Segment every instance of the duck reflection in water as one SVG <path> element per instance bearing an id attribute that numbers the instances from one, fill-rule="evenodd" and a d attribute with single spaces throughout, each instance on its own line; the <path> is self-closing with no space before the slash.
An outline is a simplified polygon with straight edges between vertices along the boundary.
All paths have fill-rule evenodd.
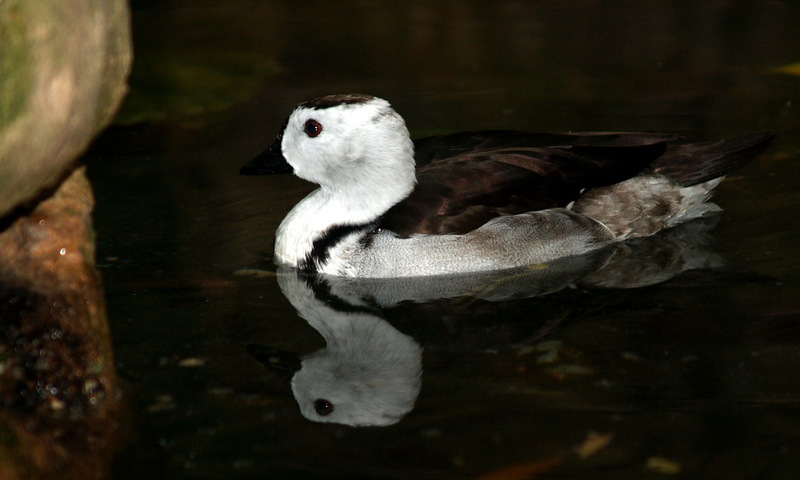
<path id="1" fill-rule="evenodd" d="M 258 345 L 250 345 L 248 349 L 251 355 L 272 370 L 284 374 L 296 370 L 291 378 L 291 388 L 302 414 L 310 420 L 360 426 L 380 426 L 395 424 L 412 409 L 421 388 L 422 348 L 413 338 L 398 331 L 385 320 L 368 310 L 324 301 L 315 294 L 309 282 L 292 271 L 277 276 L 282 292 L 307 322 L 323 336 L 327 346 L 316 352 L 300 357 L 294 354 Z"/>
<path id="2" fill-rule="evenodd" d="M 696 270 L 729 272 L 740 269 L 707 247 L 707 231 L 714 225 L 714 218 L 689 223 L 654 236 L 616 245 L 611 248 L 527 268 L 479 274 L 413 278 L 380 279 L 350 278 L 306 274 L 293 269 L 280 269 L 277 278 L 282 292 L 298 312 L 325 340 L 327 347 L 304 356 L 256 344 L 248 346 L 249 353 L 272 372 L 289 378 L 293 394 L 304 417 L 310 420 L 359 426 L 386 426 L 396 423 L 412 410 L 421 389 L 422 347 L 411 337 L 401 332 L 380 316 L 383 310 L 405 301 L 426 302 L 444 298 L 470 297 L 496 302 L 508 299 L 540 296 L 571 287 L 594 289 L 643 287 L 666 281 L 685 271 Z M 528 341 L 539 339 L 551 331 L 554 325 L 546 324 Z"/>

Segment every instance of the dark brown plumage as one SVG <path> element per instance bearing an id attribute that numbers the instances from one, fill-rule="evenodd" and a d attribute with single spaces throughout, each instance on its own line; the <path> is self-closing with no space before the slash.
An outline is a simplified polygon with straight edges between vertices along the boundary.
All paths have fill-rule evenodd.
<path id="1" fill-rule="evenodd" d="M 671 135 L 643 133 L 599 133 L 537 134 L 514 131 L 485 131 L 460 133 L 415 140 L 415 158 L 417 165 L 417 186 L 408 198 L 391 208 L 382 218 L 380 228 L 391 230 L 402 236 L 418 233 L 436 234 L 465 233 L 481 226 L 493 217 L 567 205 L 578 198 L 584 190 L 621 182 L 640 173 L 657 173 L 671 177 L 686 187 L 724 175 L 746 163 L 766 148 L 773 136 L 769 130 L 720 141 L 689 144 L 674 144 L 678 137 Z"/>

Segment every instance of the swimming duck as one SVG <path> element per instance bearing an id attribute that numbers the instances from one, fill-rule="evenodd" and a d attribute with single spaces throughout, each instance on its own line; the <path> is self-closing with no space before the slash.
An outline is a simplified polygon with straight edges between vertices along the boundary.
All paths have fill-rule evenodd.
<path id="1" fill-rule="evenodd" d="M 774 133 L 765 131 L 713 142 L 677 144 L 673 135 L 642 133 L 531 133 L 515 131 L 464 132 L 412 141 L 403 119 L 386 100 L 369 95 L 347 94 L 320 97 L 299 104 L 289 116 L 273 146 L 243 166 L 242 175 L 291 173 L 320 186 L 292 209 L 277 228 L 273 258 L 279 265 L 337 276 L 360 277 L 410 277 L 497 270 L 545 263 L 559 258 L 583 254 L 626 239 L 651 235 L 658 231 L 721 210 L 709 200 L 711 192 L 727 173 L 743 165 L 766 147 Z"/>

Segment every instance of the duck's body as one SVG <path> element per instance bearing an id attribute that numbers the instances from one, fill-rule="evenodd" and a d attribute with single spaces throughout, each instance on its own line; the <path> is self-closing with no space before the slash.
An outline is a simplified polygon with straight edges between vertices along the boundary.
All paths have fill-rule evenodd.
<path id="1" fill-rule="evenodd" d="M 720 209 L 706 200 L 723 176 L 760 152 L 773 135 L 767 131 L 727 140 L 699 144 L 667 145 L 676 138 L 669 135 L 630 133 L 536 134 L 510 131 L 468 132 L 412 142 L 402 119 L 385 100 L 365 95 L 332 95 L 302 103 L 292 112 L 274 146 L 242 168 L 242 174 L 291 173 L 321 185 L 292 209 L 276 231 L 275 261 L 286 266 L 340 276 L 373 277 L 421 276 L 505 269 L 546 262 L 562 257 L 582 254 L 627 238 L 647 235 Z"/>

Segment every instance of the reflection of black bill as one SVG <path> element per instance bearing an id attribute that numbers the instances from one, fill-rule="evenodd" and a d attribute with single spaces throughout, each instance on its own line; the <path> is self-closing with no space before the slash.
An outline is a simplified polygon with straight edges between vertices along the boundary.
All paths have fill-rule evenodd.
<path id="1" fill-rule="evenodd" d="M 251 344 L 247 346 L 247 350 L 251 357 L 260 363 L 282 380 L 289 381 L 293 376 L 301 367 L 301 360 L 299 354 L 258 344 Z"/>

